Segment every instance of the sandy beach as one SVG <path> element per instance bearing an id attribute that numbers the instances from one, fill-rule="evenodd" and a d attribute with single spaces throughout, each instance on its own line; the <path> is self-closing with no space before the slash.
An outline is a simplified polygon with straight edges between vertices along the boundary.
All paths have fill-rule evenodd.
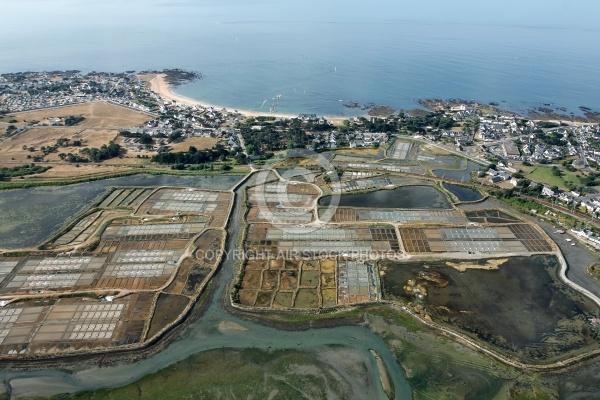
<path id="1" fill-rule="evenodd" d="M 221 106 L 207 103 L 199 101 L 183 96 L 177 94 L 173 92 L 171 87 L 167 82 L 164 74 L 158 74 L 154 76 L 148 76 L 149 79 L 150 89 L 164 99 L 173 100 L 186 105 L 191 106 L 213 107 L 213 108 L 217 109 L 228 108 Z M 243 115 L 250 117 L 265 116 L 269 116 L 285 118 L 296 118 L 299 116 L 295 114 L 276 113 L 270 112 L 263 112 L 240 109 L 236 109 L 236 111 Z M 349 117 L 335 116 L 326 116 L 325 118 L 330 122 L 336 125 L 341 125 L 344 120 Z"/>
<path id="2" fill-rule="evenodd" d="M 212 107 L 217 109 L 228 108 L 221 106 L 207 103 L 199 101 L 183 96 L 177 94 L 173 92 L 171 86 L 166 82 L 164 74 L 157 74 L 155 77 L 149 80 L 151 90 L 165 99 L 173 100 L 189 106 L 193 106 Z M 241 114 L 248 116 L 270 116 L 288 118 L 296 118 L 297 115 L 278 113 L 250 111 L 252 110 L 235 109 Z"/>

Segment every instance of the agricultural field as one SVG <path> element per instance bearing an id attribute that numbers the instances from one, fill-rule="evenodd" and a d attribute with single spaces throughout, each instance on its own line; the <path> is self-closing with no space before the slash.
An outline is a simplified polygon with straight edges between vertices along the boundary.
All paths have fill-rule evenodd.
<path id="1" fill-rule="evenodd" d="M 16 125 L 30 124 L 37 121 L 38 125 L 50 124 L 50 119 L 58 119 L 73 116 L 84 117 L 85 119 L 76 125 L 82 129 L 87 127 L 120 129 L 140 125 L 152 119 L 150 116 L 124 107 L 114 105 L 101 101 L 82 104 L 39 110 L 29 111 L 11 114 L 12 119 L 17 120 Z"/>
<path id="2" fill-rule="evenodd" d="M 99 148 L 103 145 L 107 145 L 118 137 L 118 130 L 102 129 L 69 128 L 55 127 L 34 127 L 24 132 L 9 138 L 0 145 L 0 159 L 5 161 L 20 162 L 26 163 L 31 162 L 31 157 L 38 155 L 43 155 L 41 147 L 48 147 L 56 145 L 58 140 L 63 140 L 68 139 L 68 143 L 63 146 L 59 146 L 56 152 L 49 153 L 43 157 L 48 161 L 60 161 L 59 153 L 69 153 L 78 154 L 81 149 L 86 147 L 93 148 Z M 77 141 L 81 142 L 80 147 L 72 144 Z"/>
<path id="3" fill-rule="evenodd" d="M 182 140 L 178 142 L 169 144 L 171 151 L 176 152 L 187 152 L 190 146 L 196 147 L 199 150 L 203 150 L 212 148 L 217 142 L 217 139 L 210 137 L 187 137 Z"/>
<path id="4" fill-rule="evenodd" d="M 30 179 L 42 179 L 49 182 L 55 181 L 60 182 L 70 178 L 82 178 L 82 179 L 101 176 L 108 176 L 128 171 L 129 168 L 125 165 L 118 166 L 114 165 L 96 164 L 77 164 L 60 163 L 56 164 L 53 164 L 52 167 L 45 172 L 31 177 Z"/>

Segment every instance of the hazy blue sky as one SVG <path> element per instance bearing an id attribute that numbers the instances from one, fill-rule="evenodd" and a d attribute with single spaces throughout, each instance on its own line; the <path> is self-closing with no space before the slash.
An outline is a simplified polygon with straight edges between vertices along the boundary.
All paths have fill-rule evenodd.
<path id="1" fill-rule="evenodd" d="M 12 17 L 4 20 L 0 32 L 19 27 L 23 20 L 36 21 L 41 29 L 66 20 L 73 15 L 80 15 L 84 9 L 88 9 L 90 13 L 87 23 L 98 24 L 106 17 L 142 18 L 147 15 L 167 14 L 172 18 L 191 18 L 194 13 L 189 11 L 191 6 L 204 16 L 211 13 L 211 4 L 217 4 L 220 10 L 224 4 L 231 4 L 230 12 L 214 16 L 216 22 L 230 22 L 244 20 L 277 20 L 312 19 L 323 22 L 349 21 L 362 22 L 407 20 L 425 22 L 436 22 L 519 25 L 530 26 L 597 28 L 600 14 L 600 1 L 594 0 L 505 0 L 499 1 L 477 0 L 423 0 L 415 1 L 383 0 L 178 0 L 133 0 L 129 1 L 115 0 L 98 1 L 94 0 L 22 0 L 18 1 L 0 0 L 4 15 Z"/>

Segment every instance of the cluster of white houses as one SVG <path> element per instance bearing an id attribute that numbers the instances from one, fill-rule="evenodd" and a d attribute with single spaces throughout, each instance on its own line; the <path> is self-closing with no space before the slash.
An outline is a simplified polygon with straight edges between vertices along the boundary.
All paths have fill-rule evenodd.
<path id="1" fill-rule="evenodd" d="M 93 73 L 85 75 L 79 75 L 77 71 L 41 73 L 31 72 L 19 74 L 3 74 L 0 78 L 0 95 L 2 96 L 1 111 L 16 112 L 77 104 L 99 100 L 108 101 L 144 112 L 151 112 L 156 111 L 156 107 L 152 105 L 152 100 L 156 98 L 134 74 L 119 74 Z"/>

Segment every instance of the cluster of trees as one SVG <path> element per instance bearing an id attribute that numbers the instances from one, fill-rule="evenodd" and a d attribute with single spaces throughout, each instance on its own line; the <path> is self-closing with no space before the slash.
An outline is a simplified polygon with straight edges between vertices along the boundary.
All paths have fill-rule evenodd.
<path id="1" fill-rule="evenodd" d="M 16 126 L 11 124 L 12 125 L 8 125 L 6 129 L 6 135 L 9 136 L 10 136 L 16 132 L 17 128 Z"/>
<path id="2" fill-rule="evenodd" d="M 560 125 L 557 123 L 552 122 L 548 121 L 540 121 L 536 123 L 539 128 L 547 129 L 559 127 Z"/>
<path id="3" fill-rule="evenodd" d="M 418 132 L 425 133 L 425 127 L 430 126 L 436 129 L 443 129 L 448 130 L 454 127 L 454 120 L 450 117 L 445 117 L 440 113 L 429 113 L 423 116 L 416 116 L 405 120 L 404 125 L 405 129 L 411 132 Z M 399 127 L 401 130 L 402 126 Z"/>
<path id="4" fill-rule="evenodd" d="M 555 145 L 557 146 L 564 145 L 563 136 L 562 134 L 558 134 L 556 131 L 552 131 L 548 133 L 543 132 L 545 131 L 539 130 L 535 130 L 534 132 L 536 135 L 537 139 L 538 139 L 548 145 Z"/>
<path id="5" fill-rule="evenodd" d="M 109 145 L 103 145 L 99 148 L 85 148 L 81 150 L 81 153 L 86 155 L 92 162 L 97 162 L 113 158 L 120 156 L 122 150 L 121 146 L 113 142 L 110 142 Z"/>
<path id="6" fill-rule="evenodd" d="M 251 119 L 239 127 L 244 140 L 248 154 L 254 155 L 281 150 L 288 148 L 300 148 L 305 147 L 310 144 L 311 138 L 305 132 L 306 127 L 303 128 L 301 121 L 297 119 L 293 119 L 289 121 L 278 121 L 262 125 L 257 125 L 257 121 Z"/>
<path id="7" fill-rule="evenodd" d="M 133 133 L 126 130 L 122 130 L 118 133 L 122 136 L 130 138 L 139 138 L 139 143 L 147 145 L 152 144 L 154 137 L 148 134 L 144 133 Z M 155 135 L 157 138 L 168 138 L 168 142 L 176 142 L 182 139 L 184 135 L 184 131 L 180 129 L 177 129 L 173 132 L 167 136 L 163 134 L 159 133 Z"/>
<path id="8" fill-rule="evenodd" d="M 17 177 L 34 174 L 42 173 L 46 171 L 52 167 L 38 166 L 34 164 L 25 165 L 12 167 L 0 167 L 0 180 L 7 178 Z"/>
<path id="9" fill-rule="evenodd" d="M 398 132 L 398 122 L 395 120 L 390 120 L 378 118 L 372 121 L 363 117 L 357 118 L 362 124 L 361 129 L 370 132 Z M 345 133 L 350 131 L 350 126 L 346 120 L 343 125 L 340 129 L 340 132 Z"/>
<path id="10" fill-rule="evenodd" d="M 590 174 L 584 177 L 580 177 L 580 180 L 583 185 L 588 186 L 600 186 L 600 173 L 590 173 Z"/>
<path id="11" fill-rule="evenodd" d="M 56 140 L 56 145 L 60 147 L 66 147 L 73 146 L 78 147 L 82 146 L 82 141 L 80 140 L 76 140 L 72 141 L 68 138 L 60 138 Z"/>
<path id="12" fill-rule="evenodd" d="M 75 154 L 68 152 L 70 153 L 62 153 L 58 154 L 59 158 L 64 161 L 66 160 L 67 161 L 71 163 L 85 163 L 89 161 L 88 159 L 79 155 Z"/>
<path id="13" fill-rule="evenodd" d="M 85 120 L 85 117 L 81 116 L 67 116 L 64 121 L 64 125 L 67 126 L 73 126 L 78 124 L 84 120 Z"/>
<path id="14" fill-rule="evenodd" d="M 163 164 L 202 164 L 217 161 L 225 161 L 230 156 L 230 152 L 220 144 L 216 144 L 212 149 L 202 150 L 198 150 L 192 145 L 187 152 L 163 152 L 152 157 L 151 161 Z"/>

